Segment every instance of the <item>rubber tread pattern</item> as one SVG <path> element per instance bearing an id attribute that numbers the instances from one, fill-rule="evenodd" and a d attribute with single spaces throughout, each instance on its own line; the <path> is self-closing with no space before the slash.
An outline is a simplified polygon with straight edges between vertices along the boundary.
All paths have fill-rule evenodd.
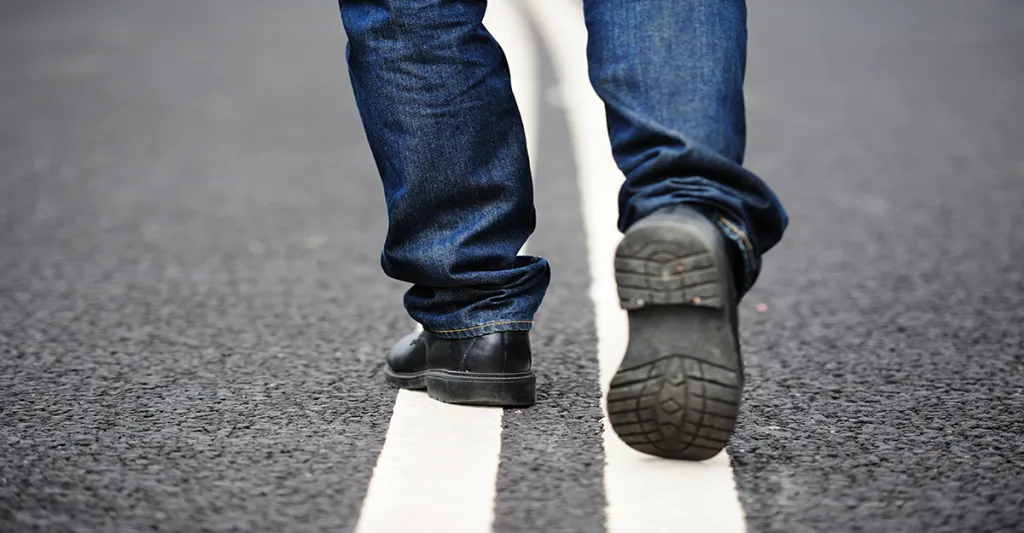
<path id="1" fill-rule="evenodd" d="M 651 241 L 629 255 L 617 254 L 614 262 L 621 308 L 628 310 L 638 309 L 648 305 L 678 305 L 682 304 L 721 307 L 720 291 L 716 261 L 710 251 L 686 254 L 684 245 L 676 242 Z"/>
<path id="2" fill-rule="evenodd" d="M 717 454 L 726 444 L 734 428 L 738 414 L 741 388 L 738 372 L 728 370 L 693 357 L 676 355 L 665 357 L 636 368 L 621 369 L 612 380 L 608 396 L 609 417 L 614 430 L 623 441 L 641 452 L 664 457 L 694 460 L 704 460 Z"/>

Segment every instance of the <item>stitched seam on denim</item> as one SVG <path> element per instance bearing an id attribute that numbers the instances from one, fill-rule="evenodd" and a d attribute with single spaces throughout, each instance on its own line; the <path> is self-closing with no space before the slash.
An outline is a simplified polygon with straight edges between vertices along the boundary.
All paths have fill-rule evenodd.
<path id="1" fill-rule="evenodd" d="M 725 224 L 733 231 L 739 235 L 744 242 L 746 250 L 749 256 L 749 259 L 752 265 L 756 262 L 754 255 L 753 247 L 746 234 L 727 219 L 720 216 L 720 220 Z"/>
<path id="2" fill-rule="evenodd" d="M 481 325 L 464 328 L 447 330 L 435 330 L 431 332 L 439 334 L 446 333 L 453 333 L 473 330 L 475 329 L 479 329 L 495 325 L 522 323 L 526 324 L 534 322 L 531 320 L 510 320 L 506 321 L 501 321 L 493 322 Z"/>
<path id="3" fill-rule="evenodd" d="M 724 224 L 728 230 L 740 237 L 743 241 L 745 250 L 744 259 L 746 270 L 744 274 L 745 284 L 749 285 L 754 273 L 756 266 L 756 259 L 751 242 L 745 233 L 723 216 L 719 216 L 720 222 Z"/>

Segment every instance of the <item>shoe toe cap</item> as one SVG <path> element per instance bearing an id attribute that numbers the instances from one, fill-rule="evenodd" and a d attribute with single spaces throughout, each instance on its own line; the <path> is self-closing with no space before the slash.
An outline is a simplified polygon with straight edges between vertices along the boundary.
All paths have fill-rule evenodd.
<path id="1" fill-rule="evenodd" d="M 426 344 L 422 338 L 422 333 L 418 331 L 414 331 L 401 339 L 393 346 L 387 356 L 386 360 L 388 365 L 393 371 L 403 373 L 418 372 L 426 369 Z"/>

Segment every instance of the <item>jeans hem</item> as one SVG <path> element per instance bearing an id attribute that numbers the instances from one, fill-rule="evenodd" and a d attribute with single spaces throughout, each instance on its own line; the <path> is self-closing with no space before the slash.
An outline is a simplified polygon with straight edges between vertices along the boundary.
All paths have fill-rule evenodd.
<path id="1" fill-rule="evenodd" d="M 501 320 L 478 325 L 453 329 L 446 329 L 436 330 L 425 328 L 430 334 L 440 338 L 454 339 L 475 337 L 495 332 L 510 331 L 531 331 L 533 320 Z"/>
<path id="2" fill-rule="evenodd" d="M 752 286 L 758 275 L 760 265 L 758 259 L 757 255 L 749 238 L 743 230 L 723 216 L 719 214 L 717 224 L 724 235 L 735 243 L 741 251 L 744 271 L 743 278 L 743 286 L 737 288 L 739 297 L 742 297 Z"/>

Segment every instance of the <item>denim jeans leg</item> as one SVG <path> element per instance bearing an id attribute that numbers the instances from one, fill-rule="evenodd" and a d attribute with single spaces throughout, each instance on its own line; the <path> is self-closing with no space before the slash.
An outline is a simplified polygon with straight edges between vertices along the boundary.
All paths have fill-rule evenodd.
<path id="1" fill-rule="evenodd" d="M 639 2 L 585 0 L 584 9 L 589 34 L 588 53 L 591 82 L 606 106 L 609 134 L 615 159 L 626 179 L 619 196 L 619 227 L 623 231 L 654 210 L 669 204 L 690 203 L 707 212 L 738 248 L 743 272 L 737 275 L 740 295 L 751 287 L 759 273 L 762 254 L 779 242 L 789 220 L 779 200 L 764 182 L 742 166 L 745 144 L 745 116 L 743 90 L 746 50 L 746 7 L 743 0 L 646 0 Z"/>
<path id="2" fill-rule="evenodd" d="M 508 67 L 500 47 L 481 24 L 486 6 L 485 0 L 340 0 L 341 15 L 349 39 L 347 55 L 352 85 L 364 127 L 383 185 L 390 222 L 381 261 L 387 275 L 414 284 L 403 299 L 409 314 L 427 330 L 446 338 L 470 337 L 496 331 L 529 330 L 550 278 L 546 260 L 517 254 L 535 227 L 533 192 L 523 126 L 511 90 Z"/>

